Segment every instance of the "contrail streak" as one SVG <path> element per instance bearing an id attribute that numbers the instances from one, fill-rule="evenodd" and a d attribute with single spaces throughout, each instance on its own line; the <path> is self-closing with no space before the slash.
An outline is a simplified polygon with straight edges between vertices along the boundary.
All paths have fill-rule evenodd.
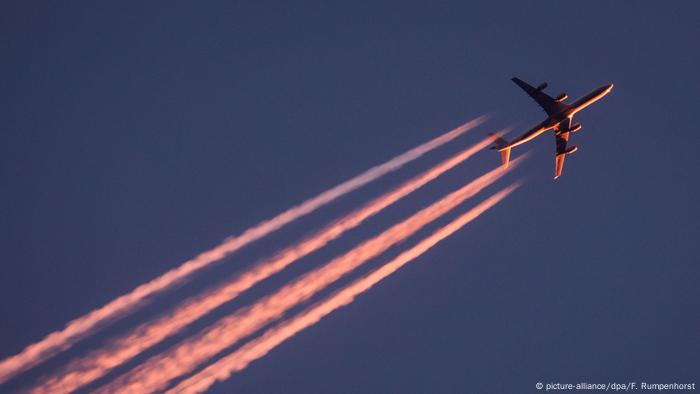
<path id="1" fill-rule="evenodd" d="M 224 258 L 242 247 L 262 237 L 338 198 L 401 167 L 405 164 L 454 139 L 485 121 L 487 117 L 481 116 L 459 127 L 371 169 L 284 212 L 247 230 L 238 236 L 228 238 L 222 243 L 158 277 L 117 298 L 105 305 L 69 322 L 63 329 L 53 332 L 40 341 L 28 346 L 19 353 L 0 362 L 0 384 L 70 347 L 75 343 L 103 325 L 120 317 L 142 304 L 148 297 L 165 290 L 197 271 Z"/>
<path id="2" fill-rule="evenodd" d="M 490 197 L 413 247 L 371 273 L 351 284 L 296 316 L 287 320 L 268 330 L 261 336 L 249 342 L 236 351 L 218 361 L 182 382 L 166 393 L 170 394 L 180 393 L 200 393 L 206 390 L 217 381 L 223 381 L 227 379 L 233 374 L 246 368 L 251 362 L 264 356 L 277 346 L 297 333 L 310 326 L 337 309 L 351 303 L 355 297 L 369 289 L 404 265 L 421 255 L 441 241 L 495 205 L 515 190 L 519 185 L 514 184 Z"/>
<path id="3" fill-rule="evenodd" d="M 509 170 L 499 167 L 487 173 L 380 234 L 338 257 L 322 267 L 313 270 L 287 285 L 275 293 L 262 299 L 252 306 L 244 308 L 222 319 L 194 337 L 159 355 L 152 357 L 142 365 L 102 388 L 101 392 L 146 393 L 163 389 L 171 380 L 188 372 L 218 353 L 273 321 L 283 316 L 286 311 L 311 297 L 316 293 L 368 260 L 377 256 L 392 246 L 412 235 L 421 228 L 457 206 L 503 176 Z M 521 161 L 515 160 L 513 168 Z"/>
<path id="4" fill-rule="evenodd" d="M 45 380 L 31 391 L 35 393 L 65 393 L 70 392 L 103 376 L 111 370 L 175 333 L 225 303 L 230 301 L 246 290 L 268 277 L 280 271 L 295 261 L 322 247 L 348 230 L 358 226 L 368 218 L 448 171 L 483 149 L 492 142 L 491 137 L 483 140 L 397 187 L 329 225 L 298 243 L 278 253 L 271 258 L 262 262 L 243 274 L 224 284 L 186 301 L 175 307 L 173 312 L 164 315 L 154 321 L 140 325 L 127 334 L 82 358 L 71 363 L 53 376 Z"/>

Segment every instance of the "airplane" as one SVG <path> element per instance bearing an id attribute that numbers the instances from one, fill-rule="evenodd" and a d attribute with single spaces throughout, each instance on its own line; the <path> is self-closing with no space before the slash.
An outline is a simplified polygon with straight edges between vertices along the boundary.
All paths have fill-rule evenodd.
<path id="1" fill-rule="evenodd" d="M 577 151 L 577 146 L 567 147 L 569 134 L 578 131 L 582 128 L 580 123 L 573 124 L 573 116 L 577 113 L 606 95 L 612 90 L 613 84 L 606 85 L 595 90 L 570 104 L 564 102 L 568 97 L 564 92 L 555 98 L 553 98 L 542 91 L 548 86 L 546 82 L 534 87 L 517 78 L 512 78 L 513 82 L 521 88 L 542 107 L 548 117 L 542 122 L 529 130 L 517 139 L 510 142 L 493 134 L 495 145 L 492 149 L 499 150 L 504 167 L 508 167 L 511 149 L 533 139 L 548 130 L 554 130 L 556 148 L 555 159 L 555 180 L 561 176 L 565 157 Z"/>

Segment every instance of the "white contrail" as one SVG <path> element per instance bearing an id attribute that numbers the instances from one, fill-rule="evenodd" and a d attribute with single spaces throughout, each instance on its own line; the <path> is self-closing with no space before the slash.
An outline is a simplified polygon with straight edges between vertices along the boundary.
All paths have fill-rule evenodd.
<path id="1" fill-rule="evenodd" d="M 158 391 L 166 387 L 169 381 L 190 372 L 200 364 L 271 322 L 283 316 L 288 310 L 305 301 L 346 274 L 400 242 L 414 234 L 424 226 L 445 214 L 493 183 L 506 174 L 509 169 L 498 167 L 472 181 L 372 238 L 364 242 L 347 252 L 333 259 L 328 263 L 303 275 L 272 294 L 263 298 L 252 305 L 241 309 L 221 319 L 190 339 L 186 340 L 163 353 L 152 357 L 138 367 L 97 391 L 100 393 L 148 393 Z M 522 158 L 513 161 L 511 169 L 521 162 Z"/>
<path id="2" fill-rule="evenodd" d="M 402 253 L 394 259 L 362 278 L 356 281 L 322 301 L 296 316 L 285 321 L 270 329 L 261 336 L 249 342 L 236 351 L 214 363 L 198 373 L 185 380 L 167 392 L 168 394 L 199 393 L 205 391 L 216 382 L 226 380 L 233 374 L 246 368 L 251 362 L 264 356 L 274 348 L 300 331 L 314 324 L 324 317 L 339 308 L 349 304 L 360 294 L 369 289 L 409 262 L 421 255 L 438 243 L 452 234 L 512 193 L 519 185 L 515 184 L 495 194 L 439 230 L 410 249 Z"/>
<path id="3" fill-rule="evenodd" d="M 305 238 L 257 264 L 242 274 L 197 296 L 181 302 L 170 312 L 154 320 L 143 324 L 85 356 L 72 362 L 52 376 L 45 379 L 31 391 L 36 394 L 49 394 L 68 393 L 105 375 L 106 373 L 168 337 L 175 334 L 185 327 L 223 304 L 231 301 L 241 293 L 263 280 L 280 271 L 299 259 L 323 247 L 329 242 L 339 237 L 345 232 L 360 225 L 362 222 L 468 159 L 491 143 L 492 138 L 486 138 L 481 141 L 447 159 L 360 207 Z"/>
<path id="4" fill-rule="evenodd" d="M 247 244 L 256 240 L 340 197 L 394 170 L 432 150 L 454 139 L 485 121 L 487 117 L 481 116 L 455 129 L 398 156 L 383 164 L 376 166 L 357 176 L 331 189 L 247 230 L 239 236 L 227 238 L 221 245 L 207 251 L 158 277 L 117 298 L 105 305 L 69 322 L 63 329 L 53 332 L 40 341 L 28 346 L 18 354 L 0 361 L 0 384 L 62 351 L 69 348 L 76 342 L 108 322 L 120 317 L 142 304 L 148 297 L 165 290 L 197 271 L 224 258 Z"/>

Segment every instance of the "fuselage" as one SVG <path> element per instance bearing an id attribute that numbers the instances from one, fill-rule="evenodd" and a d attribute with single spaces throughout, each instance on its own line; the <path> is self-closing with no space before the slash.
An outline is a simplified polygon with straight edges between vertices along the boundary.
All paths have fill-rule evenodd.
<path id="1" fill-rule="evenodd" d="M 569 130 L 563 129 L 570 125 L 574 115 L 588 106 L 599 100 L 610 92 L 613 87 L 613 83 L 599 88 L 576 100 L 572 103 L 562 105 L 560 111 L 551 114 L 542 122 L 525 133 L 519 138 L 504 146 L 499 148 L 499 150 L 509 149 L 527 142 L 533 139 L 546 131 L 553 129 L 563 132 Z"/>
<path id="2" fill-rule="evenodd" d="M 613 84 L 610 84 L 599 88 L 582 97 L 569 105 L 569 109 L 567 111 L 567 117 L 571 117 L 578 112 L 582 110 L 588 106 L 599 100 L 610 92 L 613 88 Z"/>

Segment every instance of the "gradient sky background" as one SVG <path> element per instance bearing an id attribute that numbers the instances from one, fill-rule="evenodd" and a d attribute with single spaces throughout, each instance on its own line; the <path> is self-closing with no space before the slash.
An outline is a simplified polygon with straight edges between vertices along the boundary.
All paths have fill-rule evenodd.
<path id="1" fill-rule="evenodd" d="M 603 84 L 615 83 L 614 92 L 576 117 L 584 128 L 570 140 L 581 149 L 567 161 L 563 179 L 552 181 L 554 140 L 547 134 L 530 143 L 533 155 L 509 180 L 526 178 L 524 187 L 488 213 L 345 308 L 292 339 L 227 382 L 214 386 L 212 392 L 301 393 L 354 392 L 529 392 L 537 382 L 697 382 L 700 363 L 700 270 L 698 256 L 698 125 L 700 6 L 697 2 L 514 2 L 368 3 L 363 4 L 218 2 L 51 3 L 4 2 L 0 7 L 1 69 L 0 222 L 0 358 L 13 354 L 66 323 L 256 223 L 487 111 L 494 115 L 486 126 L 250 247 L 186 285 L 45 366 L 55 366 L 135 322 L 240 269 L 502 126 L 513 125 L 518 132 L 544 119 L 538 107 L 509 80 L 515 75 L 535 85 L 547 80 L 551 95 L 566 91 L 573 99 Z M 194 327 L 199 328 L 404 217 L 499 163 L 496 154 L 484 152 L 350 234 Z M 49 369 L 38 368 L 7 387 L 20 387 Z M 410 241 L 374 262 L 384 262 Z M 437 224 L 467 209 L 467 204 Z"/>

